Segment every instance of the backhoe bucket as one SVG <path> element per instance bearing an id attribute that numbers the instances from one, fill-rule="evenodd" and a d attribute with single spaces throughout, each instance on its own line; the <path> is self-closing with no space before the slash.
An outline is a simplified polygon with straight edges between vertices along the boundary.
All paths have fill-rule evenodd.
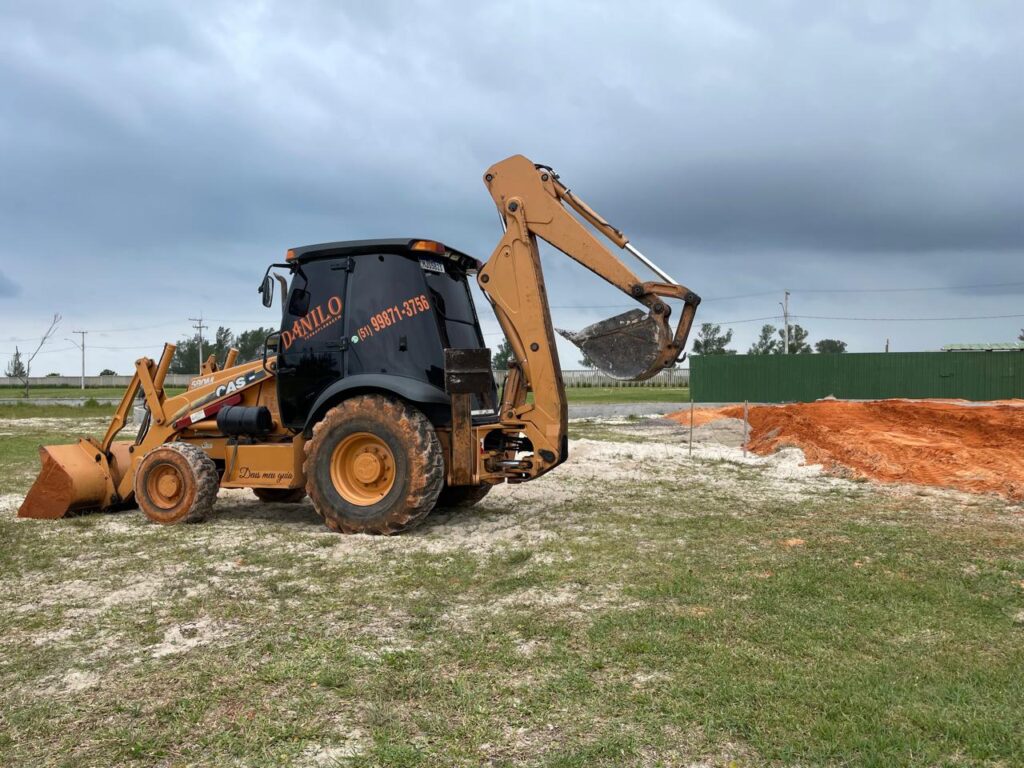
<path id="1" fill-rule="evenodd" d="M 96 508 L 101 506 L 106 496 L 108 464 L 93 444 L 81 440 L 76 444 L 40 447 L 41 471 L 18 511 L 18 517 L 42 519 L 56 519 L 64 516 L 69 512 L 80 509 Z"/>
<path id="2" fill-rule="evenodd" d="M 656 319 L 638 308 L 591 325 L 577 332 L 557 329 L 560 334 L 578 346 L 595 366 L 610 377 L 621 380 L 641 380 L 649 378 L 662 369 L 661 356 L 664 344 L 662 339 L 663 327 Z"/>

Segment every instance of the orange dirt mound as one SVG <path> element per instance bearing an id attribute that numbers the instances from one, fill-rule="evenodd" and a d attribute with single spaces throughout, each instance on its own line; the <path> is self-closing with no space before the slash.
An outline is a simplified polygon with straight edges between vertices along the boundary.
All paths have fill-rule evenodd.
<path id="1" fill-rule="evenodd" d="M 802 448 L 808 462 L 821 464 L 831 471 L 846 469 L 860 476 L 883 482 L 899 482 L 947 487 L 972 492 L 994 492 L 1016 499 L 1024 499 L 1024 406 L 1024 400 L 980 406 L 945 401 L 890 400 L 869 402 L 822 401 L 781 406 L 756 406 L 749 409 L 751 432 L 748 449 L 764 455 L 790 444 Z M 742 405 L 695 410 L 695 426 L 722 418 L 742 418 Z M 687 427 L 689 423 L 689 410 L 680 411 L 668 417 Z"/>
<path id="2" fill-rule="evenodd" d="M 731 406 L 716 408 L 709 408 L 697 406 L 693 410 L 693 426 L 697 427 L 724 418 L 743 418 L 743 406 Z M 669 415 L 666 417 L 687 426 L 690 424 L 690 410 L 686 409 Z"/>

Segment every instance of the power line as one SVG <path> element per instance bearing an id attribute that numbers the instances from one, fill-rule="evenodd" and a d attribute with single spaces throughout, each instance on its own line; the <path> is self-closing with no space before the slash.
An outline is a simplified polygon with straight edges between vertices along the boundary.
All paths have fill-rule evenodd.
<path id="1" fill-rule="evenodd" d="M 151 349 L 160 346 L 158 342 L 153 344 L 133 346 L 108 346 L 90 345 L 89 350 L 118 351 L 130 350 Z M 80 349 L 77 343 L 69 339 L 74 346 L 56 349 L 45 349 L 40 351 L 39 354 L 56 354 Z M 0 351 L 0 356 L 11 356 L 15 353 L 8 351 Z"/>
<path id="2" fill-rule="evenodd" d="M 947 286 L 885 288 L 851 288 L 847 289 L 813 288 L 794 288 L 788 289 L 791 294 L 803 293 L 836 294 L 859 293 L 890 293 L 946 291 L 985 288 L 1010 287 L 1024 286 L 1024 281 L 1012 282 L 968 284 Z M 776 295 L 784 289 L 771 290 L 737 295 L 702 298 L 702 304 L 718 301 L 737 300 L 742 299 Z M 636 304 L 622 303 L 611 303 L 594 305 L 551 305 L 551 309 L 603 309 L 633 306 Z"/>
<path id="3" fill-rule="evenodd" d="M 123 327 L 108 329 L 90 329 L 89 332 L 100 333 L 113 333 L 132 332 L 155 329 L 172 325 L 178 325 L 180 321 L 171 321 L 167 322 L 148 326 L 128 327 Z M 29 341 L 35 340 L 32 338 L 13 338 L 3 340 L 12 342 Z"/>
<path id="4" fill-rule="evenodd" d="M 180 321 L 168 321 L 166 322 L 143 326 L 120 327 L 116 328 L 98 329 L 90 329 L 90 332 L 105 334 L 122 333 L 130 333 L 149 330 L 171 326 L 180 325 Z M 237 323 L 249 323 L 262 324 L 268 322 L 267 317 L 261 320 L 249 319 L 204 318 L 204 320 L 210 320 L 218 322 Z M 25 338 L 10 338 L 1 340 L 7 342 L 17 342 L 34 341 L 35 337 L 27 337 Z M 272 326 L 277 322 L 271 322 Z"/>
<path id="5" fill-rule="evenodd" d="M 856 317 L 836 316 L 790 315 L 790 320 L 825 320 L 855 322 L 936 322 L 986 320 L 1024 318 L 1024 313 L 1016 314 L 965 316 L 907 317 Z M 707 320 L 700 317 L 700 321 L 720 325 L 732 325 L 769 320 L 783 320 L 783 315 L 777 315 L 756 318 L 727 320 Z"/>
<path id="6" fill-rule="evenodd" d="M 151 349 L 154 347 L 159 346 L 159 344 L 148 344 L 150 345 L 127 346 L 118 346 L 114 347 L 110 346 L 101 346 L 93 345 L 89 348 L 110 351 L 132 350 L 145 349 Z"/>
<path id="7" fill-rule="evenodd" d="M 855 322 L 936 322 L 952 321 L 1005 319 L 1024 317 L 1024 313 L 1019 314 L 986 315 L 976 316 L 950 316 L 928 317 L 851 317 L 801 315 L 792 317 L 801 319 L 846 321 Z"/>
<path id="8" fill-rule="evenodd" d="M 816 289 L 810 288 L 790 289 L 794 292 L 807 293 L 887 293 L 910 292 L 924 292 L 1003 287 L 1024 286 L 1024 281 L 1018 282 L 990 283 L 950 286 L 894 288 L 836 289 Z"/>
<path id="9" fill-rule="evenodd" d="M 60 353 L 75 350 L 79 348 L 76 346 L 72 346 L 64 348 L 60 349 L 52 350 L 43 349 L 38 352 L 39 355 Z M 0 355 L 9 356 L 13 356 L 15 352 L 5 351 L 0 353 Z"/>
<path id="10" fill-rule="evenodd" d="M 730 320 L 714 320 L 708 321 L 701 318 L 701 322 L 707 322 L 718 325 L 733 325 L 754 322 L 760 322 L 768 320 L 779 320 L 783 319 L 783 315 L 772 315 L 774 316 L 769 316 L 754 318 Z"/>
<path id="11" fill-rule="evenodd" d="M 777 295 L 778 291 L 774 290 L 775 291 L 766 291 L 737 295 L 716 297 L 702 298 L 702 303 L 720 301 L 733 300 L 766 296 L 772 296 Z"/>

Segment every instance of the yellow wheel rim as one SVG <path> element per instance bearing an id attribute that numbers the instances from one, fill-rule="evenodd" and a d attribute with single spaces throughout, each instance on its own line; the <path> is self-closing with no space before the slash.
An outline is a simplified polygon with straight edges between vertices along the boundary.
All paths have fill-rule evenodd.
<path id="1" fill-rule="evenodd" d="M 146 480 L 146 488 L 147 494 L 154 504 L 162 509 L 170 509 L 176 506 L 182 499 L 184 493 L 185 483 L 178 468 L 170 464 L 162 464 L 153 468 L 148 474 Z"/>
<path id="2" fill-rule="evenodd" d="M 382 439 L 370 433 L 360 432 L 346 436 L 333 450 L 330 469 L 331 479 L 335 489 L 347 502 L 360 506 L 371 506 L 387 496 L 395 483 L 395 460 L 392 451 Z"/>

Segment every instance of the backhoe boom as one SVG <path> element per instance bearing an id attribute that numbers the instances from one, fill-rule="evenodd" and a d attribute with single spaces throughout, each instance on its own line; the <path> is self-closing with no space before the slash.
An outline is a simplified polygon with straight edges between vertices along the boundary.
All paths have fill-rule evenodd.
<path id="1" fill-rule="evenodd" d="M 700 297 L 675 281 L 629 244 L 629 239 L 569 190 L 552 170 L 517 154 L 489 168 L 483 178 L 504 222 L 505 233 L 489 260 L 479 271 L 477 279 L 510 343 L 516 362 L 507 379 L 500 408 L 502 427 L 510 433 L 520 428 L 534 448 L 534 456 L 516 468 L 522 479 L 537 477 L 566 459 L 567 406 L 537 243 L 539 237 L 649 309 L 647 315 L 636 309 L 574 333 L 561 331 L 601 369 L 618 379 L 646 380 L 681 359 Z M 663 281 L 643 281 L 567 210 L 566 204 L 614 245 L 628 250 L 654 271 Z M 683 301 L 679 322 L 673 331 L 668 321 L 672 311 L 665 298 Z M 527 393 L 533 392 L 533 403 L 527 402 Z"/>

